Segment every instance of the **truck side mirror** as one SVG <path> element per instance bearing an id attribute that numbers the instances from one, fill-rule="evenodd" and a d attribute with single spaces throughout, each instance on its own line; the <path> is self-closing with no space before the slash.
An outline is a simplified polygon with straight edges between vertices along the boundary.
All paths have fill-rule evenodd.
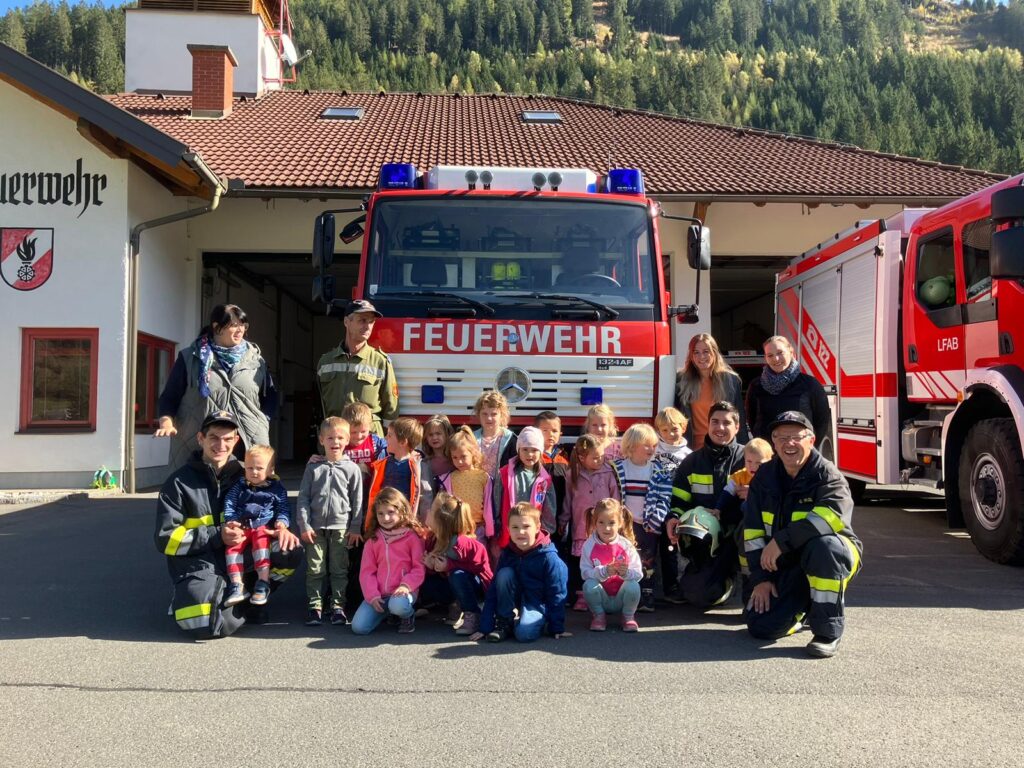
<path id="1" fill-rule="evenodd" d="M 365 215 L 358 217 L 347 224 L 343 228 L 339 236 L 342 242 L 349 244 L 353 242 L 363 235 L 364 230 L 362 224 L 367 219 Z"/>
<path id="2" fill-rule="evenodd" d="M 990 270 L 992 280 L 1003 279 L 1015 280 L 1024 279 L 1024 227 L 1016 227 L 995 232 L 992 235 L 990 250 Z"/>
<path id="3" fill-rule="evenodd" d="M 687 253 L 688 263 L 691 268 L 699 271 L 710 269 L 711 263 L 710 229 L 706 227 L 694 224 L 689 226 L 687 230 Z"/>
<path id="4" fill-rule="evenodd" d="M 312 262 L 314 269 L 323 275 L 333 262 L 334 252 L 335 224 L 335 216 L 330 213 L 324 213 L 317 217 L 314 228 L 314 239 L 312 253 Z"/>

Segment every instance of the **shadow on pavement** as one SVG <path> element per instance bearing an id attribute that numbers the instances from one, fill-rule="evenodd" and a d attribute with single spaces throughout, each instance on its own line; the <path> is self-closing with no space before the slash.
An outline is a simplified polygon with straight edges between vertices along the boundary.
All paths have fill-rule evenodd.
<path id="1" fill-rule="evenodd" d="M 66 500 L 0 514 L 0 551 L 6 575 L 0 598 L 0 638 L 84 637 L 123 641 L 192 642 L 179 632 L 166 612 L 172 593 L 163 558 L 152 542 L 155 500 L 149 497 Z M 944 608 L 964 607 L 996 611 L 1024 608 L 1024 570 L 997 565 L 982 558 L 962 532 L 947 531 L 941 497 L 887 491 L 885 496 L 875 495 L 855 512 L 854 527 L 865 542 L 865 567 L 850 588 L 848 603 L 851 607 Z M 788 655 L 792 647 L 763 647 L 746 636 L 736 603 L 707 617 L 685 607 L 661 609 L 642 622 L 643 630 L 627 643 L 599 643 L 599 635 L 587 633 L 586 615 L 570 613 L 568 628 L 576 634 L 566 651 L 574 656 L 591 652 L 602 658 L 659 661 L 722 659 L 724 654 L 752 660 L 770 654 Z M 365 647 L 390 643 L 454 643 L 437 651 L 442 658 L 531 649 L 512 642 L 481 648 L 455 637 L 436 615 L 420 621 L 414 635 L 398 636 L 393 628 L 384 626 L 368 637 L 356 638 L 347 627 L 304 627 L 304 591 L 301 570 L 270 599 L 271 623 L 242 631 L 266 637 L 307 637 L 312 648 Z M 665 658 L 663 646 L 655 658 L 646 658 L 645 647 L 655 648 L 652 639 L 665 630 L 692 627 L 676 656 Z M 744 634 L 744 643 L 727 642 L 738 633 Z M 558 647 L 553 640 L 541 644 L 549 652 Z"/>

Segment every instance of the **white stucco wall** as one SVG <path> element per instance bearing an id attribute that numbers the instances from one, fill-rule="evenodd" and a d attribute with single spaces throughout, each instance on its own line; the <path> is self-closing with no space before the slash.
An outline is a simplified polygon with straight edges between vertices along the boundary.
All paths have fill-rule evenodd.
<path id="1" fill-rule="evenodd" d="M 139 331 L 174 343 L 178 351 L 192 342 L 200 324 L 200 293 L 201 251 L 191 237 L 189 221 L 144 230 L 141 236 L 139 262 Z M 203 201 L 172 196 L 166 189 L 133 164 L 128 172 L 128 230 L 139 223 L 204 205 Z M 162 479 L 162 472 L 145 473 L 146 468 L 166 466 L 170 441 L 155 438 L 147 430 L 134 433 L 138 487 L 144 487 Z"/>
<path id="2" fill-rule="evenodd" d="M 73 173 L 81 157 L 85 173 L 106 175 L 106 187 L 101 194 L 102 205 L 94 205 L 85 210 L 61 204 L 0 204 L 0 227 L 54 228 L 54 253 L 52 277 L 34 291 L 18 291 L 0 282 L 0 303 L 5 321 L 0 329 L 0 385 L 6 404 L 0 412 L 0 487 L 83 487 L 100 465 L 118 469 L 123 452 L 122 443 L 126 282 L 124 267 L 127 238 L 126 194 L 128 162 L 109 157 L 79 135 L 74 121 L 45 106 L 4 82 L 0 82 L 0 147 L 0 173 L 46 172 Z M 18 433 L 21 360 L 21 329 L 25 327 L 83 327 L 99 329 L 97 397 L 97 424 L 95 432 L 62 434 Z"/>
<path id="3" fill-rule="evenodd" d="M 259 15 L 247 15 L 140 9 L 127 9 L 126 15 L 125 68 L 125 91 L 192 92 L 192 58 L 186 46 L 190 44 L 215 45 L 228 45 L 239 63 L 234 72 L 233 90 L 237 94 L 261 94 L 264 89 L 264 74 L 269 51 L 264 49 L 264 26 Z M 277 76 L 277 67 L 268 76 Z"/>

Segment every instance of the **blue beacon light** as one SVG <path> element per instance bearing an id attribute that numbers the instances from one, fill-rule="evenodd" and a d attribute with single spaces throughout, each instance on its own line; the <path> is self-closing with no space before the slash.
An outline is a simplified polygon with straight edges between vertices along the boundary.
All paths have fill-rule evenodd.
<path id="1" fill-rule="evenodd" d="M 415 165 L 410 163 L 389 163 L 382 165 L 379 177 L 378 190 L 416 189 L 417 181 L 417 171 Z"/>
<path id="2" fill-rule="evenodd" d="M 600 405 L 603 401 L 603 387 L 581 387 L 580 394 L 580 404 L 584 406 Z"/>
<path id="3" fill-rule="evenodd" d="M 604 191 L 608 193 L 643 196 L 645 192 L 642 173 L 640 169 L 630 168 L 615 168 L 609 170 L 605 179 Z"/>

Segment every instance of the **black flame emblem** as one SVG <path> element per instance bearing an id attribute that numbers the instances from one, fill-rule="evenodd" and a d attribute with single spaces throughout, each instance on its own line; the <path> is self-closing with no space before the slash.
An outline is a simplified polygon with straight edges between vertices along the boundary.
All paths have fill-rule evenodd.
<path id="1" fill-rule="evenodd" d="M 35 259 L 37 238 L 30 239 L 27 235 L 17 247 L 17 254 L 22 263 L 17 272 L 18 279 L 24 282 L 30 282 L 35 279 L 36 274 L 32 264 Z"/>

